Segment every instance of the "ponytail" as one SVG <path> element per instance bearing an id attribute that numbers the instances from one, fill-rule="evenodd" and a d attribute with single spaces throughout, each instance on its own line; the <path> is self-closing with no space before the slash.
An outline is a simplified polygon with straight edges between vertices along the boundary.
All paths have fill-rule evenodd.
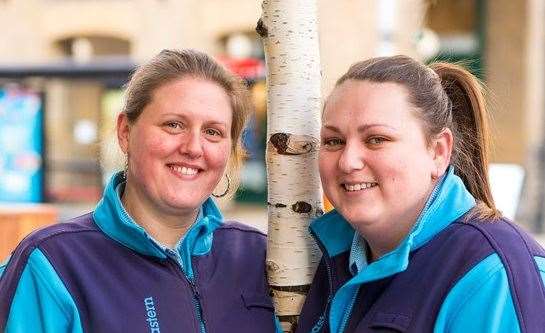
<path id="1" fill-rule="evenodd" d="M 451 110 L 451 129 L 454 135 L 454 149 L 451 162 L 457 175 L 461 178 L 469 191 L 479 203 L 474 214 L 484 218 L 495 218 L 501 215 L 496 208 L 491 192 L 488 176 L 488 169 L 490 141 L 489 116 L 485 104 L 482 85 L 479 80 L 465 69 L 458 65 L 440 62 L 430 65 L 440 78 L 442 87 L 448 97 Z"/>

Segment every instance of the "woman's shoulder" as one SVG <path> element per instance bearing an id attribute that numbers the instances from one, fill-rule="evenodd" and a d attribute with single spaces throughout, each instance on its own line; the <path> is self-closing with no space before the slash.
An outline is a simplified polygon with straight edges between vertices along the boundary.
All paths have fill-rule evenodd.
<path id="1" fill-rule="evenodd" d="M 484 243 L 489 245 L 503 258 L 504 254 L 514 253 L 513 255 L 517 256 L 519 260 L 529 256 L 545 256 L 545 251 L 541 245 L 522 227 L 514 222 L 504 217 L 492 219 L 475 217 L 466 220 L 462 220 L 457 223 L 458 227 L 465 230 L 464 234 L 473 235 L 470 239 L 474 241 L 477 237 Z"/>
<path id="2" fill-rule="evenodd" d="M 99 246 L 103 246 L 105 241 L 110 242 L 98 228 L 94 222 L 92 217 L 92 213 L 88 213 L 78 217 L 35 230 L 23 239 L 17 246 L 12 253 L 5 269 L 4 274 L 9 268 L 9 266 L 18 266 L 16 270 L 20 270 L 26 266 L 31 255 L 38 252 L 46 255 L 50 260 L 63 256 L 58 254 L 70 252 L 77 253 L 80 251 L 84 251 L 92 247 L 95 242 Z"/>
<path id="3" fill-rule="evenodd" d="M 536 262 L 545 258 L 545 250 L 531 235 L 520 226 L 506 218 L 500 218 L 490 219 L 475 217 L 471 218 L 461 218 L 435 237 L 436 239 L 430 245 L 441 248 L 449 248 L 447 257 L 457 262 L 469 262 L 468 268 L 474 267 L 490 255 L 495 254 L 502 265 L 509 273 L 519 276 L 523 276 L 536 271 Z"/>
<path id="4" fill-rule="evenodd" d="M 18 246 L 17 249 L 24 251 L 38 247 L 46 242 L 54 242 L 63 237 L 63 236 L 79 234 L 90 232 L 100 232 L 93 221 L 92 213 L 88 213 L 83 215 L 38 229 L 34 231 L 24 238 Z"/>
<path id="5" fill-rule="evenodd" d="M 452 225 L 446 233 L 448 237 L 454 243 L 447 243 L 454 253 L 460 253 L 459 260 L 469 257 L 476 259 L 466 272 L 459 277 L 446 295 L 435 325 L 436 331 L 468 331 L 491 332 L 493 327 L 495 332 L 517 332 L 521 324 L 538 327 L 543 324 L 543 320 L 537 320 L 531 315 L 537 311 L 531 304 L 540 304 L 539 308 L 545 308 L 545 299 L 543 295 L 545 275 L 545 262 L 543 258 L 544 250 L 533 238 L 530 234 L 511 220 L 504 218 L 490 219 L 473 217 L 468 219 L 461 219 Z M 472 255 L 476 251 L 481 251 L 479 256 Z M 538 310 L 539 316 L 543 315 L 542 310 Z M 475 313 L 479 313 L 478 321 L 475 317 Z M 481 309 L 488 309 L 484 313 Z"/>
<path id="6" fill-rule="evenodd" d="M 231 248 L 238 245 L 246 249 L 252 248 L 265 250 L 267 241 L 267 235 L 261 231 L 247 224 L 232 220 L 226 220 L 214 232 L 214 246 L 225 244 L 226 246 Z"/>
<path id="7" fill-rule="evenodd" d="M 248 224 L 244 223 L 234 220 L 225 220 L 222 224 L 217 230 L 221 232 L 233 233 L 238 234 L 249 236 L 251 237 L 266 238 L 266 234 L 258 229 Z"/>
<path id="8" fill-rule="evenodd" d="M 477 276 L 476 281 L 482 280 L 484 276 L 490 276 L 492 270 L 498 274 L 508 274 L 512 287 L 524 286 L 529 279 L 533 280 L 535 284 L 539 285 L 540 262 L 545 262 L 545 251 L 541 246 L 530 234 L 508 219 L 503 218 L 493 219 L 471 218 L 461 218 L 437 235 L 428 243 L 414 254 L 411 264 L 418 269 L 429 265 L 430 260 L 436 260 L 441 265 L 443 271 L 449 271 L 458 280 L 469 275 Z M 475 273 L 469 274 L 473 269 Z"/>

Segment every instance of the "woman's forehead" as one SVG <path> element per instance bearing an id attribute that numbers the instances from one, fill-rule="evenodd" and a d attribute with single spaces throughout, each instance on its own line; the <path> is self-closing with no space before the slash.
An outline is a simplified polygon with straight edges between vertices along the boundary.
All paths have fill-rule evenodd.
<path id="1" fill-rule="evenodd" d="M 323 122 L 325 123 L 343 119 L 355 121 L 362 118 L 375 122 L 385 119 L 407 118 L 414 108 L 409 101 L 407 91 L 402 85 L 395 83 L 378 83 L 366 81 L 361 81 L 349 80 L 336 87 L 327 100 L 325 104 L 323 116 Z"/>

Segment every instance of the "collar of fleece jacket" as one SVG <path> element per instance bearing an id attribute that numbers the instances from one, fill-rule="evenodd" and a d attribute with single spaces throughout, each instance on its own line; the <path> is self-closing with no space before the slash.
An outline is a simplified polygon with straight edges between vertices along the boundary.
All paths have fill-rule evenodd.
<path id="1" fill-rule="evenodd" d="M 124 181 L 121 171 L 112 177 L 106 187 L 102 198 L 97 205 L 93 214 L 94 221 L 102 231 L 111 238 L 139 253 L 164 259 L 168 256 L 170 250 L 162 246 L 156 241 L 139 225 L 132 219 L 123 207 L 120 197 Z M 202 205 L 196 221 L 177 244 L 175 249 L 181 261 L 185 272 L 189 277 L 193 276 L 191 264 L 191 255 L 206 255 L 211 249 L 213 238 L 213 233 L 223 222 L 223 217 L 217 206 L 212 199 L 208 198 Z"/>
<path id="2" fill-rule="evenodd" d="M 466 188 L 461 179 L 454 172 L 450 166 L 448 171 L 426 204 L 424 210 L 415 224 L 411 231 L 395 249 L 368 265 L 366 269 L 358 273 L 355 280 L 360 283 L 376 280 L 405 270 L 408 264 L 409 253 L 425 244 L 438 233 L 467 212 L 475 206 L 475 200 Z M 355 232 L 351 226 L 337 211 L 333 210 L 314 221 L 310 227 L 311 232 L 325 251 L 324 255 L 332 257 L 351 249 Z"/>

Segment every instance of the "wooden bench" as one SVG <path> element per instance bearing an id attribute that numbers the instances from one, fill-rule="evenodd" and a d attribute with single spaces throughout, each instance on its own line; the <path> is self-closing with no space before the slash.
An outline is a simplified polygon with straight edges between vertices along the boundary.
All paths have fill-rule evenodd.
<path id="1" fill-rule="evenodd" d="M 57 222 L 58 214 L 57 209 L 53 206 L 45 204 L 0 204 L 0 262 L 3 262 L 11 253 L 22 239 L 34 230 Z"/>

